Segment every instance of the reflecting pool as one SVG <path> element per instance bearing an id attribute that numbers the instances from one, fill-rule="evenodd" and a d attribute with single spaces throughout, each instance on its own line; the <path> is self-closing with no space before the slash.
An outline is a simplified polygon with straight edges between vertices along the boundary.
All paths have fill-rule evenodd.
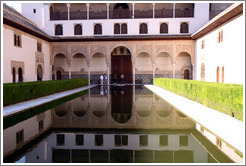
<path id="1" fill-rule="evenodd" d="M 200 132 L 196 130 L 196 123 L 194 122 L 165 101 L 143 86 L 97 86 L 82 93 L 76 94 L 61 100 L 52 102 L 27 111 L 14 117 L 9 117 L 4 119 L 3 142 L 3 152 L 4 162 L 29 163 L 201 163 L 234 162 L 222 152 L 222 151 L 203 136 Z"/>

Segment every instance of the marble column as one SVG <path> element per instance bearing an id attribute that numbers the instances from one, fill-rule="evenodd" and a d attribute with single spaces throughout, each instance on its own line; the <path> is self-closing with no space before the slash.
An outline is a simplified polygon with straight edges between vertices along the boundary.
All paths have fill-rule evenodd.
<path id="1" fill-rule="evenodd" d="M 154 84 L 155 72 L 155 64 L 153 64 L 153 82 Z"/>
<path id="2" fill-rule="evenodd" d="M 90 4 L 88 3 L 86 3 L 87 9 L 87 20 L 89 20 L 89 8 Z"/>
<path id="3" fill-rule="evenodd" d="M 109 7 L 110 3 L 107 3 L 107 19 L 109 19 Z"/>
<path id="4" fill-rule="evenodd" d="M 65 4 L 67 5 L 68 11 L 68 20 L 70 20 L 70 3 Z"/>
<path id="5" fill-rule="evenodd" d="M 68 65 L 69 69 L 69 79 L 71 79 L 71 64 Z"/>
<path id="6" fill-rule="evenodd" d="M 135 85 L 135 64 L 132 64 L 133 70 L 132 68 L 133 72 L 133 85 Z"/>
<path id="7" fill-rule="evenodd" d="M 153 3 L 153 18 L 155 18 L 155 3 Z"/>
<path id="8" fill-rule="evenodd" d="M 135 3 L 132 3 L 132 17 L 134 20 L 134 9 Z"/>
<path id="9" fill-rule="evenodd" d="M 173 18 L 175 18 L 175 3 L 173 3 Z"/>
<path id="10" fill-rule="evenodd" d="M 90 85 L 90 65 L 88 63 L 88 85 Z"/>
<path id="11" fill-rule="evenodd" d="M 175 64 L 173 64 L 173 78 L 175 78 Z"/>
<path id="12" fill-rule="evenodd" d="M 109 64 L 107 67 L 107 83 L 109 86 Z"/>

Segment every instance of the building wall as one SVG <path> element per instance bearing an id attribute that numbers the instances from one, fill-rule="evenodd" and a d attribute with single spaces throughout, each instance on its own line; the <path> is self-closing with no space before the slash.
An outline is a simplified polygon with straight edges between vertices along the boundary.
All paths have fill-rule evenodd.
<path id="1" fill-rule="evenodd" d="M 216 82 L 217 72 L 217 66 L 220 70 L 220 83 L 222 80 L 222 68 L 224 65 L 224 83 L 234 83 L 243 84 L 245 79 L 245 26 L 244 17 L 242 14 L 213 30 L 200 38 L 196 42 L 196 57 L 197 61 L 196 72 L 196 79 L 201 81 L 201 66 L 203 62 L 205 65 L 205 81 Z M 217 44 L 218 33 L 222 30 L 223 32 L 223 41 Z M 205 42 L 204 49 L 201 49 L 201 44 L 204 39 Z"/>
<path id="2" fill-rule="evenodd" d="M 16 29 L 6 25 L 4 25 L 3 28 L 3 34 L 4 38 L 3 47 L 3 74 L 4 72 L 3 79 L 3 83 L 13 83 L 12 70 L 13 65 L 16 66 L 20 65 L 23 71 L 23 82 L 37 81 L 37 64 L 41 64 L 43 72 L 43 80 L 49 80 L 50 78 L 50 66 L 49 68 L 50 60 L 50 45 L 49 43 L 45 41 L 35 37 Z M 15 33 L 19 35 L 21 39 L 21 47 L 14 46 L 14 35 Z M 41 42 L 42 44 L 42 53 L 38 53 L 37 50 L 37 42 Z M 18 82 L 18 68 L 16 68 L 16 82 Z M 41 56 L 42 60 L 41 61 L 36 59 L 36 56 Z M 42 54 L 40 55 L 35 55 L 37 54 Z"/>
<path id="3" fill-rule="evenodd" d="M 49 11 L 49 4 L 39 4 L 23 3 L 22 6 L 23 11 L 23 15 L 30 19 L 30 20 L 34 22 L 43 30 L 49 35 L 54 36 L 55 26 L 57 24 L 63 24 L 63 36 L 74 36 L 74 24 L 82 24 L 83 32 L 83 36 L 94 36 L 94 24 L 99 23 L 102 25 L 102 35 L 114 35 L 114 23 L 127 23 L 128 31 L 127 35 L 139 35 L 139 27 L 140 23 L 147 23 L 148 27 L 148 34 L 155 35 L 160 34 L 160 24 L 164 22 L 168 24 L 169 30 L 169 34 L 180 34 L 180 24 L 183 22 L 187 22 L 189 26 L 189 33 L 186 34 L 191 34 L 195 32 L 206 23 L 209 21 L 209 3 L 195 3 L 194 13 L 194 17 L 186 18 L 163 18 L 159 19 L 155 18 L 141 19 L 107 19 L 79 20 L 50 20 Z M 34 8 L 40 13 L 32 13 Z M 106 9 L 106 5 L 104 3 L 102 7 Z M 145 10 L 144 6 L 141 7 Z"/>

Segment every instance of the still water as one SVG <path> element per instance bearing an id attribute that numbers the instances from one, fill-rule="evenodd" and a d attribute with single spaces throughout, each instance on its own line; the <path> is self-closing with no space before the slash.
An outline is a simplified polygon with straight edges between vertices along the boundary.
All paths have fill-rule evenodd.
<path id="1" fill-rule="evenodd" d="M 35 109 L 29 110 L 21 115 L 17 115 L 13 118 L 4 119 L 3 144 L 3 152 L 4 162 L 29 163 L 204 163 L 233 162 L 228 157 L 196 130 L 196 123 L 190 119 L 143 86 L 98 86 L 89 90 L 81 96 L 70 97 L 68 101 L 64 100 L 64 103 L 50 103 Z"/>

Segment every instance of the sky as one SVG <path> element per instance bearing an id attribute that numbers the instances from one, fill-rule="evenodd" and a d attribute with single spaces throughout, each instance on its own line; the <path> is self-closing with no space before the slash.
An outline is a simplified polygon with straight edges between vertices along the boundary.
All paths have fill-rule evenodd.
<path id="1" fill-rule="evenodd" d="M 12 2 L 9 1 L 7 2 L 3 2 L 5 3 L 9 6 L 13 7 L 14 8 L 19 12 L 21 13 L 21 3 L 17 1 L 10 1 Z"/>

